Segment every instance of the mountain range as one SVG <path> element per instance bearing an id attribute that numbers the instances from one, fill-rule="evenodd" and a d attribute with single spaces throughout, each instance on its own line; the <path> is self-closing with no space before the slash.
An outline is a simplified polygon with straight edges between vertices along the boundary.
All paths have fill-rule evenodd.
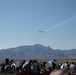
<path id="1" fill-rule="evenodd" d="M 25 46 L 21 46 L 13 48 L 5 49 L 0 50 L 0 59 L 6 59 L 4 58 L 15 59 L 75 59 L 76 57 L 76 49 L 66 50 L 61 50 L 59 49 L 55 50 L 51 48 L 48 46 L 47 47 L 39 44 L 34 44 L 36 45 Z"/>

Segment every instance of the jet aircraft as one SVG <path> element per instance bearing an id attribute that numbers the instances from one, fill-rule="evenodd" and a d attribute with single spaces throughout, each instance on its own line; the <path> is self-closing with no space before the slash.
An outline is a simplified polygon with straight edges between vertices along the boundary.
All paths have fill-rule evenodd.
<path id="1" fill-rule="evenodd" d="M 43 33 L 44 31 L 43 30 L 39 30 L 38 32 Z"/>

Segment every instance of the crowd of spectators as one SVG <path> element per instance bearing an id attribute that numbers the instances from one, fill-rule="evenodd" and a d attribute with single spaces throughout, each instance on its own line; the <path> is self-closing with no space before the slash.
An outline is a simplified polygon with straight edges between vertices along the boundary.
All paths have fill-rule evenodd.
<path id="1" fill-rule="evenodd" d="M 28 61 L 22 60 L 18 62 L 14 62 L 14 60 L 9 61 L 9 64 L 3 63 L 0 64 L 0 72 L 12 72 L 10 73 L 16 72 L 16 75 L 50 75 L 50 74 L 54 69 L 58 69 L 69 68 L 73 69 L 72 72 L 72 73 L 76 73 L 76 62 L 68 63 L 68 61 L 64 63 L 57 64 L 57 60 L 53 59 L 55 60 L 51 60 L 47 62 L 43 61 L 42 63 L 42 61 L 40 62 L 36 60 L 26 60 Z"/>

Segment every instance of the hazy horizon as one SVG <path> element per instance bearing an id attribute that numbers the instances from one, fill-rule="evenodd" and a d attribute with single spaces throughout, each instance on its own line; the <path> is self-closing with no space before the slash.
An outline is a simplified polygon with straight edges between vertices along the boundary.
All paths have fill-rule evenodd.
<path id="1" fill-rule="evenodd" d="M 15 48 L 23 46 L 33 46 L 38 44 L 30 44 L 32 45 L 28 44 L 30 45 L 25 45 L 13 46 L 5 48 L 0 49 L 1 50 L 8 49 Z M 46 46 L 44 47 L 49 47 L 55 50 L 67 50 L 76 49 L 76 48 L 72 48 L 64 49 L 57 48 L 59 49 L 52 48 L 51 46 L 39 44 L 38 45 Z"/>

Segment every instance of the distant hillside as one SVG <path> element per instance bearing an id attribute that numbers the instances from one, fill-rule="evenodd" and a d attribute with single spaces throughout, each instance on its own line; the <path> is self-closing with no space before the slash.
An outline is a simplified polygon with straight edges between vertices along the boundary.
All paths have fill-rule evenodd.
<path id="1" fill-rule="evenodd" d="M 42 45 L 36 44 L 35 45 L 27 46 L 21 46 L 14 48 L 0 50 L 0 59 L 10 58 L 11 59 L 53 59 L 51 58 L 59 59 L 63 59 L 72 58 L 76 58 L 76 49 L 66 50 L 55 50 L 49 47 L 50 46 L 46 47 Z"/>

